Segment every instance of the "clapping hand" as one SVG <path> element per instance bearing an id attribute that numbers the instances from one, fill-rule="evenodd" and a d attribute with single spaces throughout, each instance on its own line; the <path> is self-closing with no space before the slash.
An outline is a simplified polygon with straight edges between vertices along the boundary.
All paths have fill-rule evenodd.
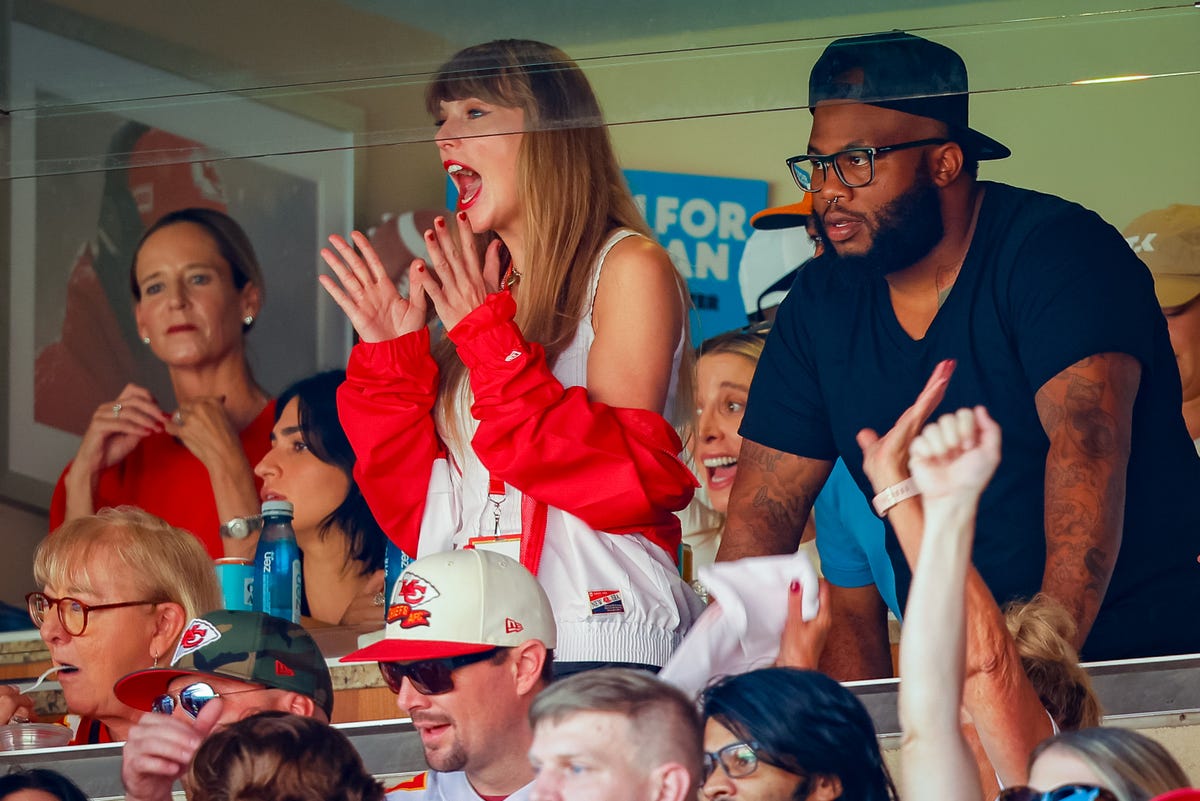
<path id="1" fill-rule="evenodd" d="M 487 249 L 481 266 L 470 222 L 466 214 L 461 212 L 457 216 L 457 244 L 447 227 L 445 217 L 435 218 L 434 229 L 425 232 L 425 240 L 433 266 L 441 283 L 440 287 L 431 280 L 426 285 L 426 289 L 446 330 L 450 331 L 466 316 L 483 303 L 487 296 L 500 290 L 500 240 L 494 240 Z"/>
<path id="2" fill-rule="evenodd" d="M 347 316 L 364 342 L 378 342 L 390 340 L 421 329 L 425 326 L 427 309 L 426 288 L 436 286 L 436 282 L 429 279 L 423 260 L 414 260 L 410 266 L 409 299 L 400 294 L 368 239 L 356 230 L 351 237 L 358 250 L 339 235 L 330 236 L 329 240 L 336 253 L 327 248 L 321 250 L 321 255 L 336 276 L 338 281 L 327 275 L 319 275 L 318 280 Z"/>
<path id="3" fill-rule="evenodd" d="M 911 445 L 909 466 L 913 477 L 921 491 L 928 509 L 930 503 L 952 499 L 974 502 L 980 496 L 1000 463 L 1001 428 L 988 414 L 984 407 L 978 406 L 973 409 L 965 408 L 943 416 L 927 426 Z"/>

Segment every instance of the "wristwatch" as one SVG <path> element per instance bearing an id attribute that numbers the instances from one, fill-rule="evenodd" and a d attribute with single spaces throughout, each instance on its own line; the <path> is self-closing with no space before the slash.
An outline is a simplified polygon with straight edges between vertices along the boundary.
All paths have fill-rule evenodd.
<path id="1" fill-rule="evenodd" d="M 219 532 L 221 537 L 237 540 L 244 539 L 261 531 L 263 527 L 263 519 L 261 515 L 252 515 L 244 517 L 235 517 L 221 525 Z"/>

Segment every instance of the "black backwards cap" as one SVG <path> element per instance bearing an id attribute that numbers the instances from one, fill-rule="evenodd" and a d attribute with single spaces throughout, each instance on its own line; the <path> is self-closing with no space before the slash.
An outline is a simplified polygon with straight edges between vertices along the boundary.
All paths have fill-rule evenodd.
<path id="1" fill-rule="evenodd" d="M 891 109 L 937 120 L 948 126 L 950 138 L 961 146 L 968 157 L 983 160 L 1003 159 L 1012 154 L 1008 147 L 968 126 L 968 83 L 966 67 L 961 57 L 948 47 L 901 31 L 884 33 L 834 40 L 824 51 L 810 74 L 809 91 L 810 110 L 823 101 L 847 100 Z"/>

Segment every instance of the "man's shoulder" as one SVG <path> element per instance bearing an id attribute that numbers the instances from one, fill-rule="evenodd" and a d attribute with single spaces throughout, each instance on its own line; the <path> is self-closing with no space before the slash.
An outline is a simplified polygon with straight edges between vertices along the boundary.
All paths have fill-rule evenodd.
<path id="1" fill-rule="evenodd" d="M 994 230 L 1007 236 L 1011 236 L 1042 229 L 1060 232 L 1064 222 L 1073 220 L 1082 225 L 1107 225 L 1099 215 L 1080 204 L 1052 194 L 996 182 L 980 182 L 985 197 L 981 213 L 981 220 Z"/>

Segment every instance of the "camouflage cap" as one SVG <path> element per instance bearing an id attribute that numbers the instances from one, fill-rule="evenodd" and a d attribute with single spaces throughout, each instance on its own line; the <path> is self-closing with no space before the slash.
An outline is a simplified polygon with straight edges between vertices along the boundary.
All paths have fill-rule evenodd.
<path id="1" fill-rule="evenodd" d="M 312 699 L 329 717 L 332 713 L 333 699 L 332 681 L 324 658 L 311 635 L 300 626 L 284 619 L 258 612 L 217 610 L 192 620 L 185 628 L 170 667 L 148 669 L 132 673 L 119 680 L 113 689 L 119 701 L 131 707 L 149 711 L 155 698 L 166 692 L 171 681 L 181 676 L 217 676 L 299 693 Z"/>

